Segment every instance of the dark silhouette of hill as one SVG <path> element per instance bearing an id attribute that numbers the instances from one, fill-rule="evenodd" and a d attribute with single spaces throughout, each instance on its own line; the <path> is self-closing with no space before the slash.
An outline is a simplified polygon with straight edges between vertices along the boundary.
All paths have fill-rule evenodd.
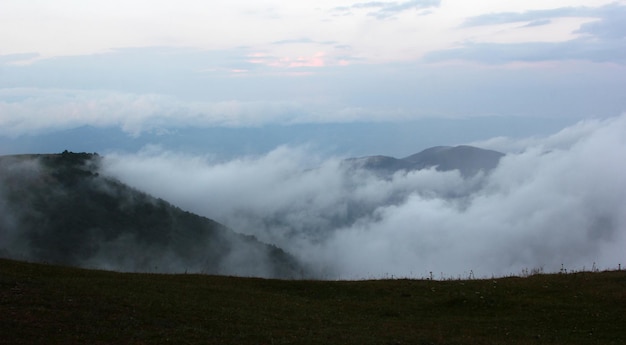
<path id="1" fill-rule="evenodd" d="M 306 274 L 295 258 L 276 247 L 259 242 L 255 237 L 238 234 L 217 222 L 182 210 L 166 202 L 131 188 L 116 180 L 99 174 L 100 157 L 96 154 L 65 152 L 61 154 L 5 156 L 0 159 L 0 256 L 17 259 L 83 267 L 100 268 L 122 271 L 157 272 L 194 272 L 214 274 L 286 278 L 299 277 Z"/>
<path id="2" fill-rule="evenodd" d="M 440 171 L 459 170 L 462 175 L 466 177 L 472 176 L 481 171 L 488 172 L 494 169 L 498 164 L 500 159 L 504 154 L 496 151 L 483 149 L 470 146 L 462 145 L 453 147 L 447 146 L 438 146 L 426 149 L 420 152 L 401 159 L 385 156 L 370 156 L 348 159 L 347 162 L 357 167 L 371 170 L 380 174 L 392 174 L 398 171 L 403 170 L 408 171 L 425 169 L 435 167 Z"/>

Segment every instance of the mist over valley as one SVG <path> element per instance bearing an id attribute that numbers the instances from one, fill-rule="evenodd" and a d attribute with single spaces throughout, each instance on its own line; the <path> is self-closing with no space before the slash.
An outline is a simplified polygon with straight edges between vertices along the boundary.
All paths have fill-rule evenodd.
<path id="1" fill-rule="evenodd" d="M 219 162 L 208 156 L 170 151 L 151 145 L 135 153 L 29 155 L 1 157 L 0 222 L 0 255 L 5 257 L 121 271 L 219 274 L 284 278 L 361 279 L 393 277 L 436 278 L 518 274 L 531 268 L 553 273 L 563 268 L 615 267 L 625 260 L 622 248 L 626 245 L 626 163 L 623 159 L 626 148 L 626 117 L 581 122 L 547 137 L 517 140 L 498 138 L 470 145 L 433 147 L 404 158 L 373 156 L 354 158 L 324 156 L 307 147 L 281 146 L 263 155 L 246 156 Z M 498 152 L 498 146 L 517 149 L 505 153 Z"/>
<path id="2" fill-rule="evenodd" d="M 625 243 L 626 177 L 624 164 L 626 116 L 611 119 L 584 121 L 546 137 L 527 138 L 516 141 L 504 138 L 496 138 L 474 145 L 495 150 L 500 146 L 517 149 L 500 158 L 497 166 L 466 177 L 457 170 L 441 170 L 435 166 L 419 170 L 392 170 L 382 175 L 377 169 L 355 168 L 353 160 L 321 156 L 305 147 L 280 147 L 264 155 L 243 157 L 225 162 L 213 162 L 210 157 L 183 154 L 151 147 L 134 154 L 107 155 L 103 166 L 106 172 L 133 186 L 165 199 L 182 208 L 218 221 L 240 232 L 256 236 L 262 241 L 274 244 L 314 267 L 325 277 L 344 279 L 374 278 L 390 276 L 402 277 L 453 276 L 474 274 L 483 276 L 516 274 L 525 269 L 541 269 L 554 272 L 563 266 L 572 269 L 588 268 L 595 264 L 600 267 L 613 267 L 624 260 L 622 248 Z"/>

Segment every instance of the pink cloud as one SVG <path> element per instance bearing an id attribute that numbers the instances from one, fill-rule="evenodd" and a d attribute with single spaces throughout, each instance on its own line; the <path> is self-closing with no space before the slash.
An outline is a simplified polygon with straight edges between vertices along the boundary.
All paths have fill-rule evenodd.
<path id="1" fill-rule="evenodd" d="M 325 52 L 319 52 L 311 57 L 299 57 L 291 61 L 287 60 L 287 67 L 323 67 L 326 65 L 325 60 Z"/>
<path id="2" fill-rule="evenodd" d="M 287 57 L 279 58 L 275 58 L 263 53 L 255 53 L 248 55 L 248 62 L 256 64 L 263 64 L 271 67 L 286 68 L 315 67 L 323 67 L 329 65 L 325 52 L 318 52 L 311 56 Z M 344 65 L 341 61 L 337 64 Z"/>

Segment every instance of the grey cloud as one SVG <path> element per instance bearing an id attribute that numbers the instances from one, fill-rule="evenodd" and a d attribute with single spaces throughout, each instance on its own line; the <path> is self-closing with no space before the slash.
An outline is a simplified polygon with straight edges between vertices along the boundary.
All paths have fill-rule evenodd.
<path id="1" fill-rule="evenodd" d="M 531 62 L 557 60 L 587 60 L 597 62 L 605 62 L 610 61 L 621 63 L 626 63 L 626 50 L 622 45 L 605 42 L 601 43 L 583 39 L 557 43 L 536 42 L 503 44 L 499 43 L 470 43 L 461 48 L 451 49 L 429 53 L 424 57 L 424 61 L 431 62 L 450 60 L 461 60 L 476 61 L 491 64 L 500 64 L 515 61 L 524 61 Z"/>
<path id="2" fill-rule="evenodd" d="M 565 17 L 581 17 L 596 16 L 603 13 L 602 8 L 576 7 L 566 7 L 547 10 L 538 10 L 522 12 L 513 12 L 493 13 L 476 16 L 468 18 L 461 24 L 461 27 L 468 27 L 504 24 L 520 22 L 532 22 L 540 20 L 546 20 Z"/>
<path id="3" fill-rule="evenodd" d="M 167 47 L 145 47 L 116 49 L 105 53 L 81 56 L 65 56 L 36 60 L 29 64 L 17 65 L 8 63 L 15 60 L 18 56 L 0 56 L 0 66 L 4 75 L 0 80 L 0 88 L 14 88 L 38 86 L 47 88 L 104 89 L 114 89 L 120 91 L 133 92 L 172 93 L 183 84 L 188 88 L 187 94 L 201 90 L 210 91 L 205 94 L 205 98 L 220 92 L 220 88 L 212 84 L 207 85 L 206 78 L 210 77 L 216 82 L 227 85 L 232 69 L 254 70 L 264 67 L 248 61 L 250 52 L 245 48 L 217 51 Z M 22 60 L 32 57 L 27 54 L 18 58 Z"/>
<path id="4" fill-rule="evenodd" d="M 587 38 L 581 38 L 564 42 L 552 43 L 548 42 L 507 43 L 469 43 L 460 48 L 437 51 L 426 54 L 422 60 L 426 62 L 436 62 L 450 60 L 460 60 L 475 61 L 490 64 L 502 64 L 514 61 L 536 62 L 541 61 L 570 60 L 582 60 L 596 62 L 612 62 L 620 64 L 626 64 L 626 46 L 619 40 L 598 40 Z"/>
<path id="5" fill-rule="evenodd" d="M 524 27 L 533 27 L 547 25 L 552 23 L 552 20 L 548 19 L 538 19 L 540 20 L 535 20 L 528 23 L 529 24 L 524 25 Z"/>
<path id="6" fill-rule="evenodd" d="M 614 5 L 607 7 L 605 11 L 602 11 L 601 20 L 599 21 L 583 24 L 579 30 L 575 33 L 582 33 L 591 35 L 591 36 L 609 40 L 623 40 L 626 36 L 626 6 Z"/>
<path id="7" fill-rule="evenodd" d="M 320 76 L 301 78 L 221 78 L 208 75 L 201 82 L 193 79 L 182 81 L 165 77 L 164 82 L 173 93 L 154 93 L 151 82 L 130 91 L 93 90 L 88 76 L 83 80 L 78 73 L 66 78 L 59 77 L 52 86 L 12 88 L 0 88 L 0 143 L 5 153 L 16 152 L 11 145 L 26 153 L 31 141 L 38 140 L 47 153 L 54 146 L 43 142 L 40 137 L 11 142 L 6 139 L 73 128 L 86 125 L 98 128 L 120 128 L 134 136 L 145 133 L 170 132 L 193 128 L 196 138 L 186 142 L 207 143 L 198 139 L 201 131 L 209 131 L 229 144 L 221 145 L 214 139 L 210 147 L 257 146 L 250 140 L 229 139 L 225 128 L 250 128 L 262 126 L 282 126 L 281 134 L 263 137 L 262 130 L 256 131 L 255 137 L 272 144 L 309 142 L 324 137 L 323 144 L 341 146 L 347 150 L 358 147 L 362 154 L 376 153 L 393 154 L 393 149 L 410 155 L 412 150 L 442 143 L 456 144 L 498 135 L 522 136 L 537 133 L 545 134 L 591 114 L 604 117 L 618 114 L 626 108 L 626 100 L 621 92 L 626 86 L 626 68 L 609 64 L 593 64 L 582 61 L 571 64 L 555 64 L 549 69 L 529 67 L 512 69 L 507 68 L 473 69 L 462 66 L 439 66 L 411 63 L 379 65 L 361 65 L 325 69 Z M 453 51 L 431 56 L 433 62 L 453 58 L 485 59 L 496 65 L 514 57 L 501 46 L 493 45 L 499 49 L 482 56 L 479 49 Z M 70 143 L 61 137 L 66 144 L 60 148 L 103 152 L 119 145 L 102 140 L 103 149 L 86 147 L 92 140 L 80 140 Z M 148 139 L 148 143 L 170 143 L 169 148 L 180 148 L 173 136 Z M 38 86 L 35 70 L 24 74 L 24 79 Z M 381 130 L 385 136 L 378 141 L 369 141 L 363 133 L 379 135 Z M 528 54 L 539 48 L 525 49 L 522 44 L 516 54 Z M 321 130 L 319 124 L 335 124 L 327 130 Z M 596 51 L 611 56 L 611 50 L 605 49 Z M 375 151 L 362 151 L 363 144 Z M 80 84 L 91 86 L 80 91 Z M 400 143 L 411 143 L 403 149 Z M 314 124 L 307 127 L 293 124 Z M 242 138 L 239 132 L 232 137 Z"/>
<path id="8" fill-rule="evenodd" d="M 356 3 L 350 6 L 343 6 L 335 8 L 334 10 L 346 14 L 350 13 L 354 10 L 364 9 L 373 10 L 367 14 L 378 19 L 386 19 L 405 11 L 412 10 L 426 9 L 439 6 L 441 2 L 440 0 L 409 0 L 411 1 L 397 2 L 381 2 L 377 1 Z"/>
<path id="9" fill-rule="evenodd" d="M 473 118 L 491 116 L 545 117 L 557 114 L 562 118 L 579 119 L 591 113 L 601 116 L 612 116 L 626 109 L 626 100 L 620 91 L 624 89 L 626 70 L 609 64 L 592 64 L 578 60 L 575 66 L 564 64 L 547 69 L 528 67 L 517 69 L 477 69 L 464 66 L 436 66 L 414 62 L 320 67 L 311 75 L 303 77 L 288 77 L 271 73 L 271 67 L 260 67 L 250 75 L 234 77 L 226 71 L 228 55 L 241 56 L 247 51 L 204 52 L 191 49 L 144 48 L 117 51 L 106 54 L 38 60 L 28 65 L 3 64 L 0 82 L 0 136 L 15 136 L 55 131 L 87 125 L 99 128 L 120 127 L 132 135 L 157 130 L 174 130 L 182 128 L 251 127 L 267 125 L 290 125 L 296 123 L 331 123 L 412 122 L 414 127 L 421 128 L 417 122 L 426 119 Z M 496 64 L 511 61 L 540 61 L 559 58 L 560 53 L 570 59 L 592 59 L 596 61 L 615 61 L 626 56 L 621 40 L 596 40 L 592 35 L 583 41 L 555 44 L 484 45 L 469 44 L 464 48 L 435 52 L 424 57 L 425 61 L 433 62 L 454 59 L 465 59 Z M 439 128 L 438 135 L 465 140 L 475 140 L 498 134 L 489 126 L 478 126 L 472 131 L 457 129 L 456 124 L 450 124 L 452 129 Z M 544 125 L 535 125 L 533 129 L 545 132 Z M 440 144 L 432 141 L 434 134 L 427 133 L 430 143 Z M 407 132 L 403 140 L 414 141 Z M 247 69 L 247 64 L 229 66 Z M 1 142 L 5 149 L 12 144 Z"/>
<path id="10" fill-rule="evenodd" d="M 106 159 L 106 172 L 132 185 L 170 201 L 181 207 L 222 222 L 242 232 L 254 235 L 265 241 L 279 245 L 315 267 L 325 277 L 350 279 L 396 276 L 425 277 L 430 272 L 447 276 L 465 275 L 471 270 L 478 276 L 512 274 L 527 269 L 543 267 L 547 271 L 557 271 L 562 264 L 575 270 L 587 266 L 613 267 L 626 261 L 623 252 L 626 241 L 626 178 L 624 165 L 626 120 L 625 116 L 605 120 L 583 123 L 546 138 L 528 141 L 523 151 L 508 155 L 491 174 L 465 179 L 457 171 L 441 172 L 430 170 L 398 173 L 389 178 L 381 178 L 364 171 L 346 170 L 339 159 L 326 159 L 307 149 L 280 148 L 264 156 L 250 156 L 223 162 L 212 161 L 210 157 L 187 155 L 158 150 L 146 151 L 133 155 L 113 155 Z"/>
<path id="11" fill-rule="evenodd" d="M 528 22 L 524 27 L 545 25 L 555 18 L 572 17 L 582 18 L 589 17 L 595 17 L 599 20 L 584 24 L 573 33 L 585 35 L 579 38 L 563 42 L 546 43 L 542 42 L 531 42 L 510 44 L 486 43 L 468 43 L 459 48 L 431 52 L 425 55 L 424 60 L 430 62 L 460 59 L 495 64 L 519 61 L 582 60 L 597 62 L 612 62 L 620 64 L 626 63 L 626 48 L 622 41 L 626 34 L 626 7 L 616 3 L 595 8 L 589 7 L 572 7 L 517 13 L 495 13 L 468 18 L 460 28 L 523 22 Z"/>
<path id="12" fill-rule="evenodd" d="M 595 17 L 600 18 L 602 22 L 607 22 L 613 24 L 617 24 L 623 21 L 626 6 L 620 4 L 616 2 L 611 4 L 599 7 L 566 7 L 544 10 L 535 10 L 523 12 L 511 12 L 493 13 L 476 16 L 468 18 L 461 24 L 461 28 L 479 26 L 504 24 L 522 22 L 532 22 L 550 20 L 557 18 L 576 18 Z M 623 32 L 623 26 L 614 29 Z M 593 27 L 598 24 L 585 24 Z M 600 24 L 601 27 L 605 25 Z"/>
<path id="13" fill-rule="evenodd" d="M 18 54 L 0 55 L 0 65 L 10 63 L 17 63 L 31 60 L 40 56 L 38 53 L 24 53 L 22 54 Z"/>

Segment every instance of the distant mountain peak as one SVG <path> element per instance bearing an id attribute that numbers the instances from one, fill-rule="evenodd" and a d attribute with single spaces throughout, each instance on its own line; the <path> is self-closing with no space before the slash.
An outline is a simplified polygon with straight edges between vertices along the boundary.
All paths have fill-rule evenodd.
<path id="1" fill-rule="evenodd" d="M 358 167 L 385 174 L 394 173 L 397 171 L 404 170 L 408 171 L 425 169 L 434 167 L 438 170 L 442 171 L 459 170 L 463 176 L 472 176 L 481 171 L 488 172 L 494 169 L 498 165 L 500 158 L 505 155 L 500 152 L 480 148 L 467 145 L 461 145 L 457 146 L 437 146 L 428 148 L 418 153 L 400 159 L 387 156 L 369 156 L 349 159 L 346 161 Z"/>

